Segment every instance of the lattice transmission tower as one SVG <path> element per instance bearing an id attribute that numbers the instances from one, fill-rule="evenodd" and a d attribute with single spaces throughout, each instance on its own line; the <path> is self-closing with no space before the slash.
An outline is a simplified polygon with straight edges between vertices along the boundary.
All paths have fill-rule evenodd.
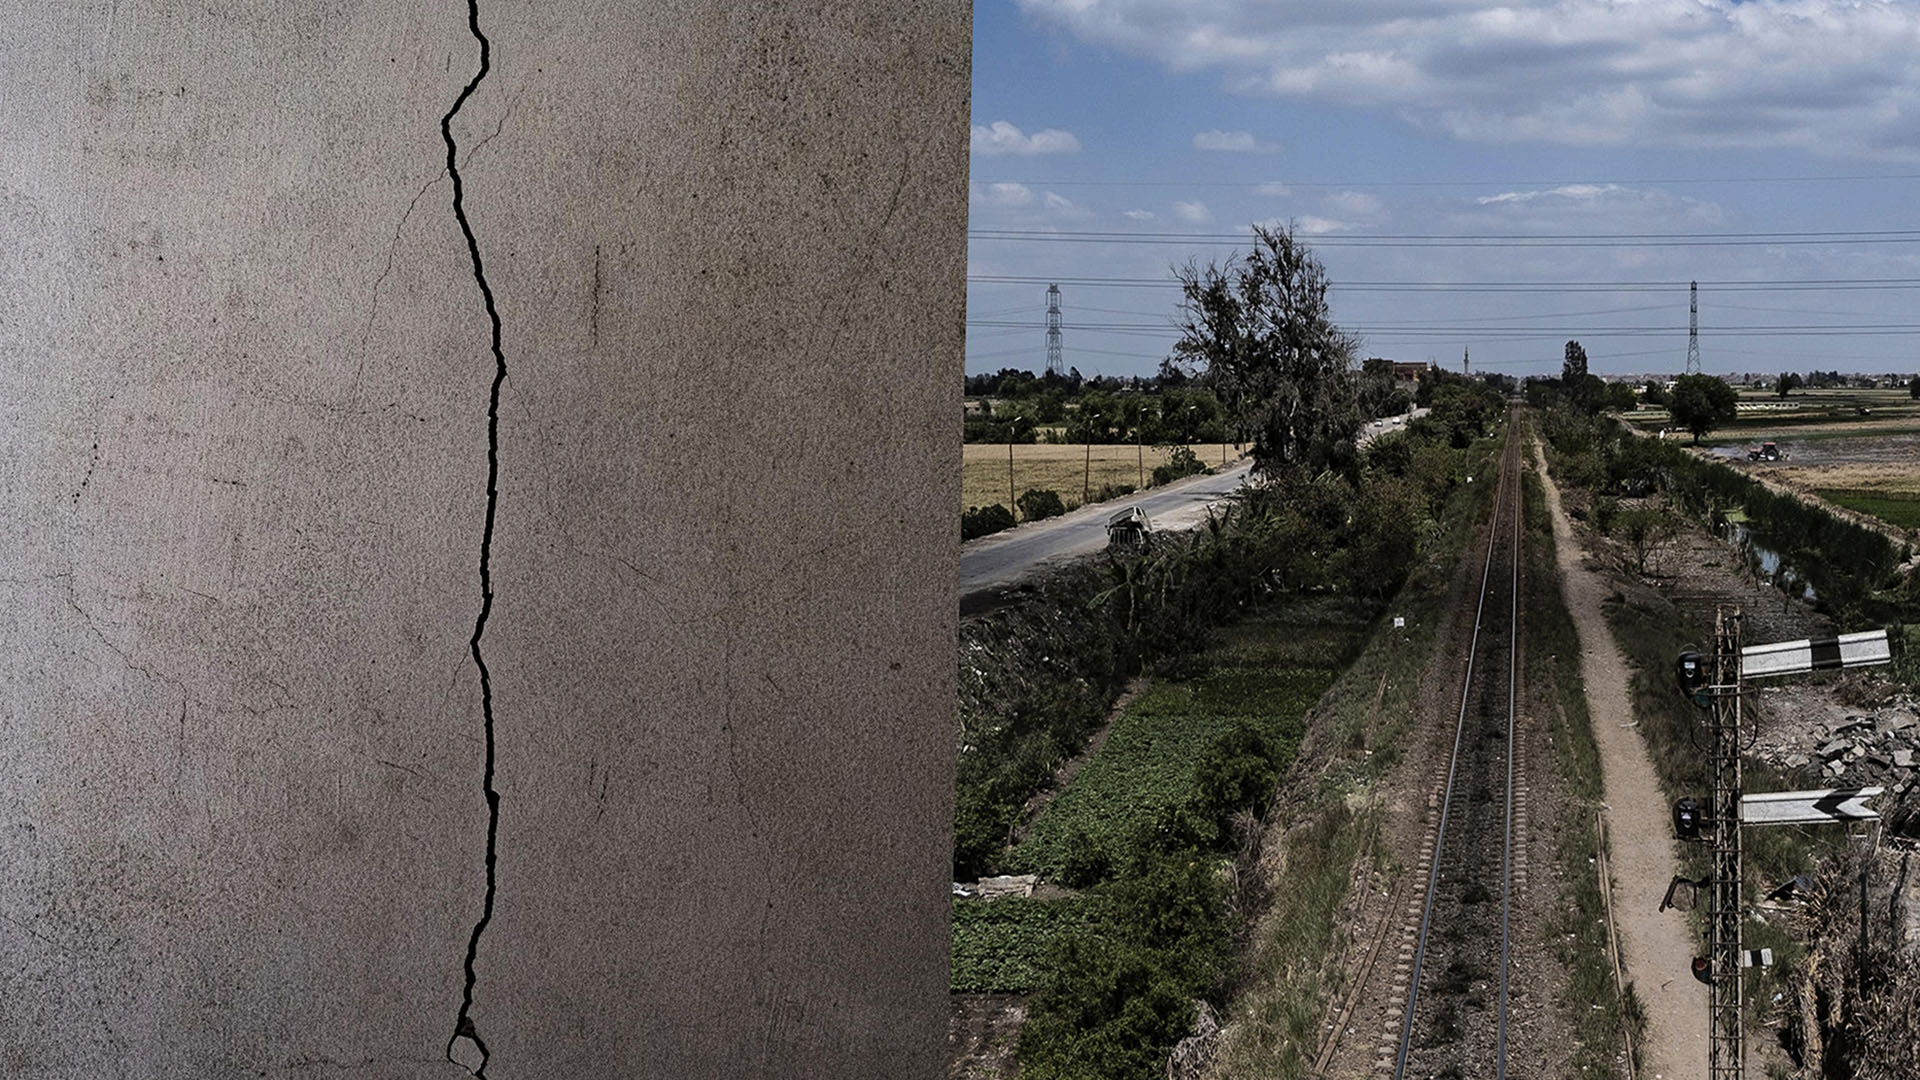
<path id="1" fill-rule="evenodd" d="M 1060 297 L 1060 290 L 1057 284 L 1050 284 L 1047 291 L 1046 372 L 1058 375 L 1064 374 L 1062 359 L 1062 339 Z"/>
<path id="2" fill-rule="evenodd" d="M 1690 302 L 1689 339 L 1685 367 L 1685 374 L 1700 374 L 1700 360 L 1698 336 L 1697 280 L 1690 283 Z"/>

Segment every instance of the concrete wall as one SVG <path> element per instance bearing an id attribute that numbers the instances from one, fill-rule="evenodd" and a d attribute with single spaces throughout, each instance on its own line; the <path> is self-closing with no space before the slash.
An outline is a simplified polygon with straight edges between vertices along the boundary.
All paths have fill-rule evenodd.
<path id="1" fill-rule="evenodd" d="M 632 4 L 587 0 L 479 4 L 492 66 L 450 123 L 466 214 L 497 308 L 505 370 L 492 432 L 492 327 L 454 202 L 441 121 L 479 67 L 479 45 L 458 2 L 101 2 L 13 6 L 0 25 L 0 443 L 0 1077 L 456 1077 L 481 1064 L 487 1077 L 930 1077 L 943 1072 L 958 473 L 969 35 L 966 0 Z M 474 654 L 484 549 L 494 597 L 477 646 L 492 688 L 486 703 Z M 487 528 L 489 463 L 497 467 L 497 514 Z M 482 791 L 491 750 L 497 820 Z"/>

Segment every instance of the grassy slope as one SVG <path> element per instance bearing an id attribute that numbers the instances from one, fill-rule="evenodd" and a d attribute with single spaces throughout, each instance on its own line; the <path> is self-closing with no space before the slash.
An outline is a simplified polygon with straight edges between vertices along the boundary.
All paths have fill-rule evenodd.
<path id="1" fill-rule="evenodd" d="M 1355 862 L 1368 854 L 1381 819 L 1376 794 L 1378 782 L 1397 762 L 1465 538 L 1486 515 L 1492 484 L 1462 489 L 1446 508 L 1441 529 L 1366 647 L 1314 710 L 1301 756 L 1270 813 L 1266 843 L 1284 852 L 1270 901 L 1253 928 L 1243 956 L 1239 990 L 1229 1012 L 1234 1037 L 1224 1045 L 1211 1075 L 1225 1080 L 1293 1080 L 1309 1074 L 1330 1003 L 1344 990 L 1343 973 L 1331 960 Z M 1481 444 L 1469 474 L 1487 475 L 1496 445 Z M 1404 616 L 1406 628 L 1394 629 L 1391 616 Z"/>

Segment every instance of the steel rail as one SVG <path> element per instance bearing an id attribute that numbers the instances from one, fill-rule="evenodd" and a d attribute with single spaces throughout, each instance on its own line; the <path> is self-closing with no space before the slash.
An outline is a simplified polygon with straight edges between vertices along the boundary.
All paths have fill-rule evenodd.
<path id="1" fill-rule="evenodd" d="M 1447 825 L 1449 820 L 1465 725 L 1472 696 L 1472 681 L 1502 515 L 1510 480 L 1518 489 L 1518 479 L 1510 465 L 1514 444 L 1510 420 L 1506 446 L 1503 451 L 1472 635 L 1452 750 L 1447 773 L 1440 817 L 1436 830 L 1416 949 L 1409 977 L 1409 990 L 1393 1074 L 1394 1080 L 1404 1080 L 1421 980 L 1430 932 Z M 1507 929 L 1510 888 L 1503 882 L 1502 988 L 1500 1005 L 1497 1071 L 1504 1077 L 1505 1060 Z M 1503 872 L 1510 882 L 1511 843 L 1512 709 L 1513 689 L 1510 681 L 1509 709 L 1507 821 L 1507 850 Z M 1515 498 L 1515 573 L 1517 581 L 1519 524 L 1516 516 L 1520 501 Z M 1518 651 L 1510 644 L 1510 680 L 1513 671 L 1511 657 Z M 1517 626 L 1509 625 L 1510 638 L 1517 638 Z"/>
<path id="2" fill-rule="evenodd" d="M 1507 757 L 1502 876 L 1502 915 L 1499 1004 L 1497 1021 L 1496 1080 L 1504 1080 L 1506 1072 L 1510 958 L 1510 917 L 1512 886 L 1513 813 L 1518 643 L 1520 639 L 1518 612 L 1521 554 L 1524 532 L 1524 501 L 1523 466 L 1516 461 L 1513 469 L 1514 529 L 1509 631 L 1509 669 L 1506 743 Z M 1514 438 L 1510 426 L 1509 441 Z"/>

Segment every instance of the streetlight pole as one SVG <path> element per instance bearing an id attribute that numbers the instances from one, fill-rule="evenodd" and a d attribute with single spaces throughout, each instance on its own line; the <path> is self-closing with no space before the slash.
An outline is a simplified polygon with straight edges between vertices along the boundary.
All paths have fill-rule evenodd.
<path id="1" fill-rule="evenodd" d="M 1009 472 L 1009 510 L 1013 510 L 1015 505 L 1014 486 L 1014 464 L 1013 431 L 1011 424 L 1009 430 L 1008 454 Z"/>
<path id="2" fill-rule="evenodd" d="M 1008 421 L 1008 432 L 1009 496 L 1008 509 L 1017 516 L 1017 505 L 1014 492 L 1015 488 L 1014 469 L 1014 445 L 1017 429 L 1025 418 L 1021 416 L 1017 416 Z"/>

